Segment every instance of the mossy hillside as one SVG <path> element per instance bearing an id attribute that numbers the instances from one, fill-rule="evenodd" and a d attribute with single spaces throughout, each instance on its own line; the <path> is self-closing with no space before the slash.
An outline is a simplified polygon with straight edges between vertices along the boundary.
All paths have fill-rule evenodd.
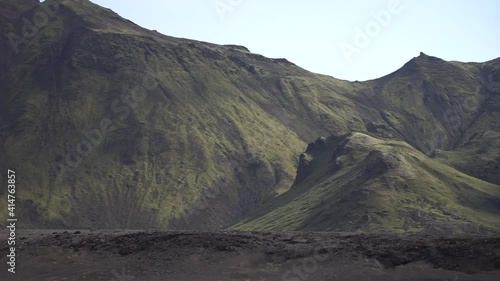
<path id="1" fill-rule="evenodd" d="M 340 141 L 331 141 L 327 146 L 315 151 L 310 154 L 313 173 L 302 182 L 283 195 L 268 203 L 260 209 L 229 229 L 270 231 L 274 230 L 316 230 L 339 231 L 408 232 L 443 232 L 450 233 L 473 232 L 492 232 L 496 233 L 500 230 L 498 201 L 500 194 L 498 186 L 481 181 L 461 173 L 450 167 L 434 161 L 405 143 L 393 141 L 384 141 L 356 133 Z"/>
<path id="2" fill-rule="evenodd" d="M 405 140 L 426 153 L 432 153 L 433 149 L 439 148 L 446 149 L 453 148 L 462 135 L 475 121 L 477 117 L 483 110 L 484 101 L 488 97 L 480 91 L 482 86 L 479 82 L 480 75 L 480 66 L 460 64 L 449 62 L 433 57 L 422 54 L 418 57 L 413 59 L 396 72 L 380 79 L 373 81 L 374 91 L 372 95 L 376 105 L 383 110 L 388 123 L 401 134 Z"/>
<path id="3" fill-rule="evenodd" d="M 147 174 L 140 170 L 145 168 L 138 164 L 143 161 L 154 166 L 154 156 L 164 155 L 166 166 L 161 174 L 169 174 L 178 187 L 181 202 L 187 206 L 194 205 L 189 200 L 196 201 L 196 196 L 186 190 L 192 189 L 191 184 L 196 184 L 205 185 L 216 180 L 220 177 L 213 169 L 224 169 L 219 174 L 230 172 L 224 163 L 230 153 L 234 154 L 231 159 L 245 159 L 246 155 L 239 155 L 238 152 L 268 154 L 273 163 L 288 163 L 288 167 L 280 164 L 281 169 L 288 169 L 289 177 L 293 176 L 294 168 L 292 158 L 303 144 L 300 140 L 295 152 L 291 152 L 284 158 L 266 150 L 280 151 L 286 148 L 283 140 L 269 141 L 263 146 L 255 141 L 244 141 L 248 137 L 253 136 L 270 140 L 274 129 L 281 126 L 279 122 L 265 119 L 271 117 L 264 113 L 260 117 L 253 114 L 259 108 L 238 109 L 240 99 L 232 100 L 222 96 L 221 89 L 227 92 L 227 88 L 222 88 L 220 84 L 207 86 L 219 87 L 212 99 L 182 85 L 171 85 L 171 81 L 178 81 L 186 76 L 177 74 L 175 70 L 166 75 L 168 80 L 158 80 L 158 93 L 151 93 L 151 99 L 140 104 L 131 114 L 129 119 L 122 121 L 115 117 L 117 130 L 108 136 L 109 140 L 102 144 L 103 151 L 94 151 L 96 157 L 88 156 L 84 161 L 98 164 L 81 168 L 88 173 L 102 170 L 103 154 L 120 155 L 118 162 L 140 166 L 131 169 L 139 169 L 145 176 L 145 184 L 152 185 L 147 180 Z M 112 94 L 123 89 L 108 87 L 114 83 L 127 87 L 118 81 L 134 81 L 139 73 L 127 74 L 117 74 L 115 80 L 110 78 L 97 89 L 91 88 L 92 84 L 81 83 L 68 86 L 74 95 L 77 89 L 86 89 L 101 96 L 95 98 L 84 92 L 74 97 L 74 106 L 70 105 L 65 110 L 71 110 L 71 115 L 68 119 L 78 120 L 74 127 L 94 129 L 103 117 L 114 119 L 109 109 L 98 105 L 110 104 L 120 96 Z M 83 189 L 93 186 L 95 194 L 102 194 L 106 188 L 99 189 L 101 179 L 94 181 L 88 180 L 86 175 L 77 171 L 71 184 L 77 190 L 81 184 Z M 64 131 L 64 135 L 60 137 L 70 143 L 77 144 L 82 137 L 79 131 Z M 125 169 L 110 173 L 118 175 L 117 182 L 108 183 L 114 185 L 121 181 L 126 182 L 134 173 Z M 100 81 L 97 75 L 89 73 L 85 69 L 75 76 L 85 76 L 87 81 Z M 287 129 L 281 128 L 281 134 L 289 146 L 295 134 L 285 133 Z M 179 203 L 170 198 L 166 201 L 175 206 L 167 206 L 163 210 L 179 210 Z M 124 201 L 121 194 L 116 194 L 116 200 L 125 206 L 130 206 L 132 202 Z M 180 93 L 184 95 L 173 96 L 174 100 L 171 104 L 168 94 Z M 95 113 L 91 116 L 80 116 L 91 110 Z M 219 98 L 220 102 L 215 101 L 216 106 L 206 103 Z M 108 203 L 103 203 L 96 209 L 105 209 Z M 224 133 L 229 134 L 229 141 L 220 136 Z M 221 163 L 213 163 L 217 155 L 221 159 Z M 147 140 L 150 129 L 153 136 L 151 141 Z M 192 100 L 196 101 L 197 106 L 189 105 Z M 62 153 L 55 148 L 54 155 Z M 35 110 L 35 112 L 48 111 L 45 109 Z M 206 172 L 205 178 L 197 179 Z M 44 102 L 36 102 L 42 107 Z M 205 93 L 211 93 L 209 87 Z M 134 195 L 129 200 L 135 201 Z M 239 91 L 228 86 L 230 90 Z M 32 127 L 43 127 L 36 124 Z M 52 105 L 58 103 L 52 100 Z M 276 144 L 279 148 L 273 149 Z"/>
<path id="4" fill-rule="evenodd" d="M 433 154 L 436 159 L 450 165 L 463 172 L 470 175 L 496 184 L 500 183 L 499 173 L 500 161 L 500 137 L 499 133 L 500 129 L 500 83 L 500 60 L 496 59 L 486 63 L 481 67 L 482 75 L 480 78 L 482 87 L 479 89 L 479 93 L 485 97 L 481 109 L 472 123 L 466 131 L 462 134 L 453 150 L 440 150 Z M 477 64 L 466 64 L 471 68 Z"/>
<path id="5" fill-rule="evenodd" d="M 14 151 L 26 151 L 16 157 L 24 160 L 34 158 L 27 147 L 37 147 L 44 153 L 29 161 L 36 164 L 30 166 L 23 162 L 15 162 L 13 154 L 5 153 L 10 164 L 26 167 L 26 186 L 21 198 L 41 207 L 37 219 L 45 219 L 62 225 L 76 223 L 79 218 L 89 224 L 99 216 L 103 218 L 100 224 L 112 227 L 129 227 L 136 223 L 130 216 L 140 216 L 143 209 L 159 215 L 155 226 L 165 224 L 174 217 L 178 217 L 182 207 L 189 208 L 196 205 L 203 187 L 208 187 L 226 176 L 229 187 L 234 189 L 242 184 L 239 180 L 250 181 L 255 185 L 287 188 L 291 182 L 295 169 L 293 160 L 303 143 L 296 135 L 259 108 L 249 100 L 246 108 L 241 108 L 239 90 L 230 83 L 222 84 L 226 78 L 216 72 L 214 76 L 206 75 L 214 70 L 193 59 L 194 64 L 157 61 L 158 65 L 170 65 L 151 74 L 147 68 L 154 62 L 152 58 L 142 71 L 115 71 L 104 67 L 111 63 L 99 59 L 109 59 L 108 54 L 100 55 L 99 51 L 107 49 L 109 41 L 112 50 L 118 46 L 131 46 L 138 41 L 131 37 L 117 37 L 116 41 L 107 34 L 101 32 L 89 39 L 89 33 L 82 34 L 84 40 L 75 40 L 75 50 L 72 56 L 60 54 L 68 60 L 58 72 L 51 73 L 62 81 L 57 89 L 44 91 L 44 86 L 51 85 L 40 76 L 34 85 L 21 82 L 28 76 L 44 75 L 31 68 L 32 64 L 22 65 L 17 68 L 21 72 L 28 68 L 32 72 L 21 75 L 14 71 L 9 86 L 20 90 L 26 96 L 17 96 L 18 108 L 13 107 L 21 116 L 18 126 L 31 129 L 30 134 L 37 138 L 26 138 L 21 131 L 17 136 L 25 142 L 14 141 L 5 144 Z M 76 146 L 83 138 L 79 129 L 94 130 L 104 118 L 113 120 L 116 130 L 86 158 L 76 171 L 66 174 L 62 184 L 55 179 L 48 161 L 65 156 L 65 145 Z M 109 107 L 124 91 L 142 83 L 144 75 L 157 75 L 158 88 L 148 95 L 148 100 L 136 107 L 125 120 L 120 120 L 120 115 L 114 116 Z M 243 175 L 231 175 L 236 167 L 251 164 L 246 158 L 255 158 L 268 172 L 267 178 L 282 178 L 278 183 L 255 180 L 242 168 Z M 129 54 L 124 59 L 113 58 L 117 65 L 123 62 L 138 68 L 140 62 L 128 60 L 139 55 Z M 91 210 L 88 220 L 76 217 L 79 208 Z M 256 201 L 274 190 L 267 187 Z M 160 183 L 161 187 L 150 181 L 151 172 Z M 245 139 L 253 137 L 268 140 L 264 143 Z M 173 186 L 173 190 L 167 194 L 165 185 Z M 106 154 L 119 164 L 106 161 Z M 171 58 L 178 55 L 171 51 L 167 54 Z M 33 46 L 40 54 L 43 47 Z M 190 83 L 204 85 L 202 89 Z M 274 140 L 273 135 L 283 136 Z M 264 155 L 270 159 L 259 159 Z M 190 76 L 196 76 L 197 82 Z M 123 185 L 127 188 L 116 188 Z M 110 210 L 99 215 L 104 210 Z"/>
<path id="6" fill-rule="evenodd" d="M 469 175 L 486 180 L 487 181 L 496 184 L 500 184 L 500 146 L 499 142 L 500 136 L 500 132 L 488 131 L 484 133 L 475 135 L 459 148 L 457 150 L 449 151 L 438 150 L 432 155 L 435 159 L 454 167 L 459 170 Z"/>

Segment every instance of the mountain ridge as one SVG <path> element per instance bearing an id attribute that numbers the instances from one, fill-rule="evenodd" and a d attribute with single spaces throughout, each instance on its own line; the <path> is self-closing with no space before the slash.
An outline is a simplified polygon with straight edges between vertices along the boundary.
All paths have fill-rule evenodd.
<path id="1" fill-rule="evenodd" d="M 284 231 L 294 230 L 307 231 L 346 231 L 351 232 L 362 231 L 407 233 L 416 232 L 451 234 L 464 232 L 477 234 L 498 233 L 500 229 L 498 208 L 500 203 L 500 186 L 477 180 L 429 158 L 406 143 L 398 141 L 383 141 L 358 132 L 345 135 L 321 138 L 310 144 L 301 158 L 294 187 L 290 192 L 275 199 L 229 229 L 235 230 Z M 307 169 L 309 173 L 301 173 L 301 169 Z"/>

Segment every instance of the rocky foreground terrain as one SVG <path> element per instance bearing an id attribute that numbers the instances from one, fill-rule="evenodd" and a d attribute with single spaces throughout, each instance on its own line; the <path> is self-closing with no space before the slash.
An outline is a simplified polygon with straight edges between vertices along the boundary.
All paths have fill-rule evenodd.
<path id="1" fill-rule="evenodd" d="M 0 280 L 45 281 L 71 280 L 114 281 L 143 281 L 188 280 L 192 281 L 227 280 L 280 280 L 289 281 L 312 280 L 357 280 L 500 280 L 500 237 L 466 236 L 443 237 L 420 235 L 361 234 L 313 232 L 307 233 L 295 232 L 285 233 L 269 232 L 265 233 L 247 232 L 197 232 L 73 231 L 20 231 L 18 262 L 15 275 L 4 270 L 0 272 Z M 2 248 L 0 262 L 5 265 L 7 248 Z"/>

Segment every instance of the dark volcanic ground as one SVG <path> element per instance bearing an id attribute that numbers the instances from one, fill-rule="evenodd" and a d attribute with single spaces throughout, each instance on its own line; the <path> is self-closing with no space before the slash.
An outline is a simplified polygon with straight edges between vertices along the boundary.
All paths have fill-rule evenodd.
<path id="1" fill-rule="evenodd" d="M 7 244 L 0 246 L 2 269 L 0 273 L 0 280 L 45 281 L 71 280 L 144 281 L 191 280 L 195 281 L 226 280 L 281 280 L 285 281 L 354 280 L 500 280 L 500 238 L 474 236 L 450 238 L 418 235 L 404 236 L 381 234 L 297 233 L 200 232 L 178 232 L 46 231 L 19 231 L 18 236 L 16 274 L 7 273 Z M 6 237 L 7 231 L 1 234 Z"/>

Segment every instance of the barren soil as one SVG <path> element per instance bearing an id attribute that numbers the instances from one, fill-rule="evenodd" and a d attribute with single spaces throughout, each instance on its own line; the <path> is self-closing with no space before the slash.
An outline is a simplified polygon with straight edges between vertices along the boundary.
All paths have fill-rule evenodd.
<path id="1" fill-rule="evenodd" d="M 1 265 L 0 280 L 45 281 L 67 280 L 118 281 L 145 281 L 188 280 L 198 281 L 223 280 L 286 280 L 290 281 L 351 280 L 500 280 L 500 237 L 463 236 L 449 237 L 407 235 L 326 233 L 262 233 L 240 232 L 169 232 L 107 231 L 79 231 L 19 230 L 17 234 L 17 253 L 16 274 L 7 273 L 7 244 L 1 245 Z M 1 236 L 6 237 L 7 233 L 3 231 Z"/>

